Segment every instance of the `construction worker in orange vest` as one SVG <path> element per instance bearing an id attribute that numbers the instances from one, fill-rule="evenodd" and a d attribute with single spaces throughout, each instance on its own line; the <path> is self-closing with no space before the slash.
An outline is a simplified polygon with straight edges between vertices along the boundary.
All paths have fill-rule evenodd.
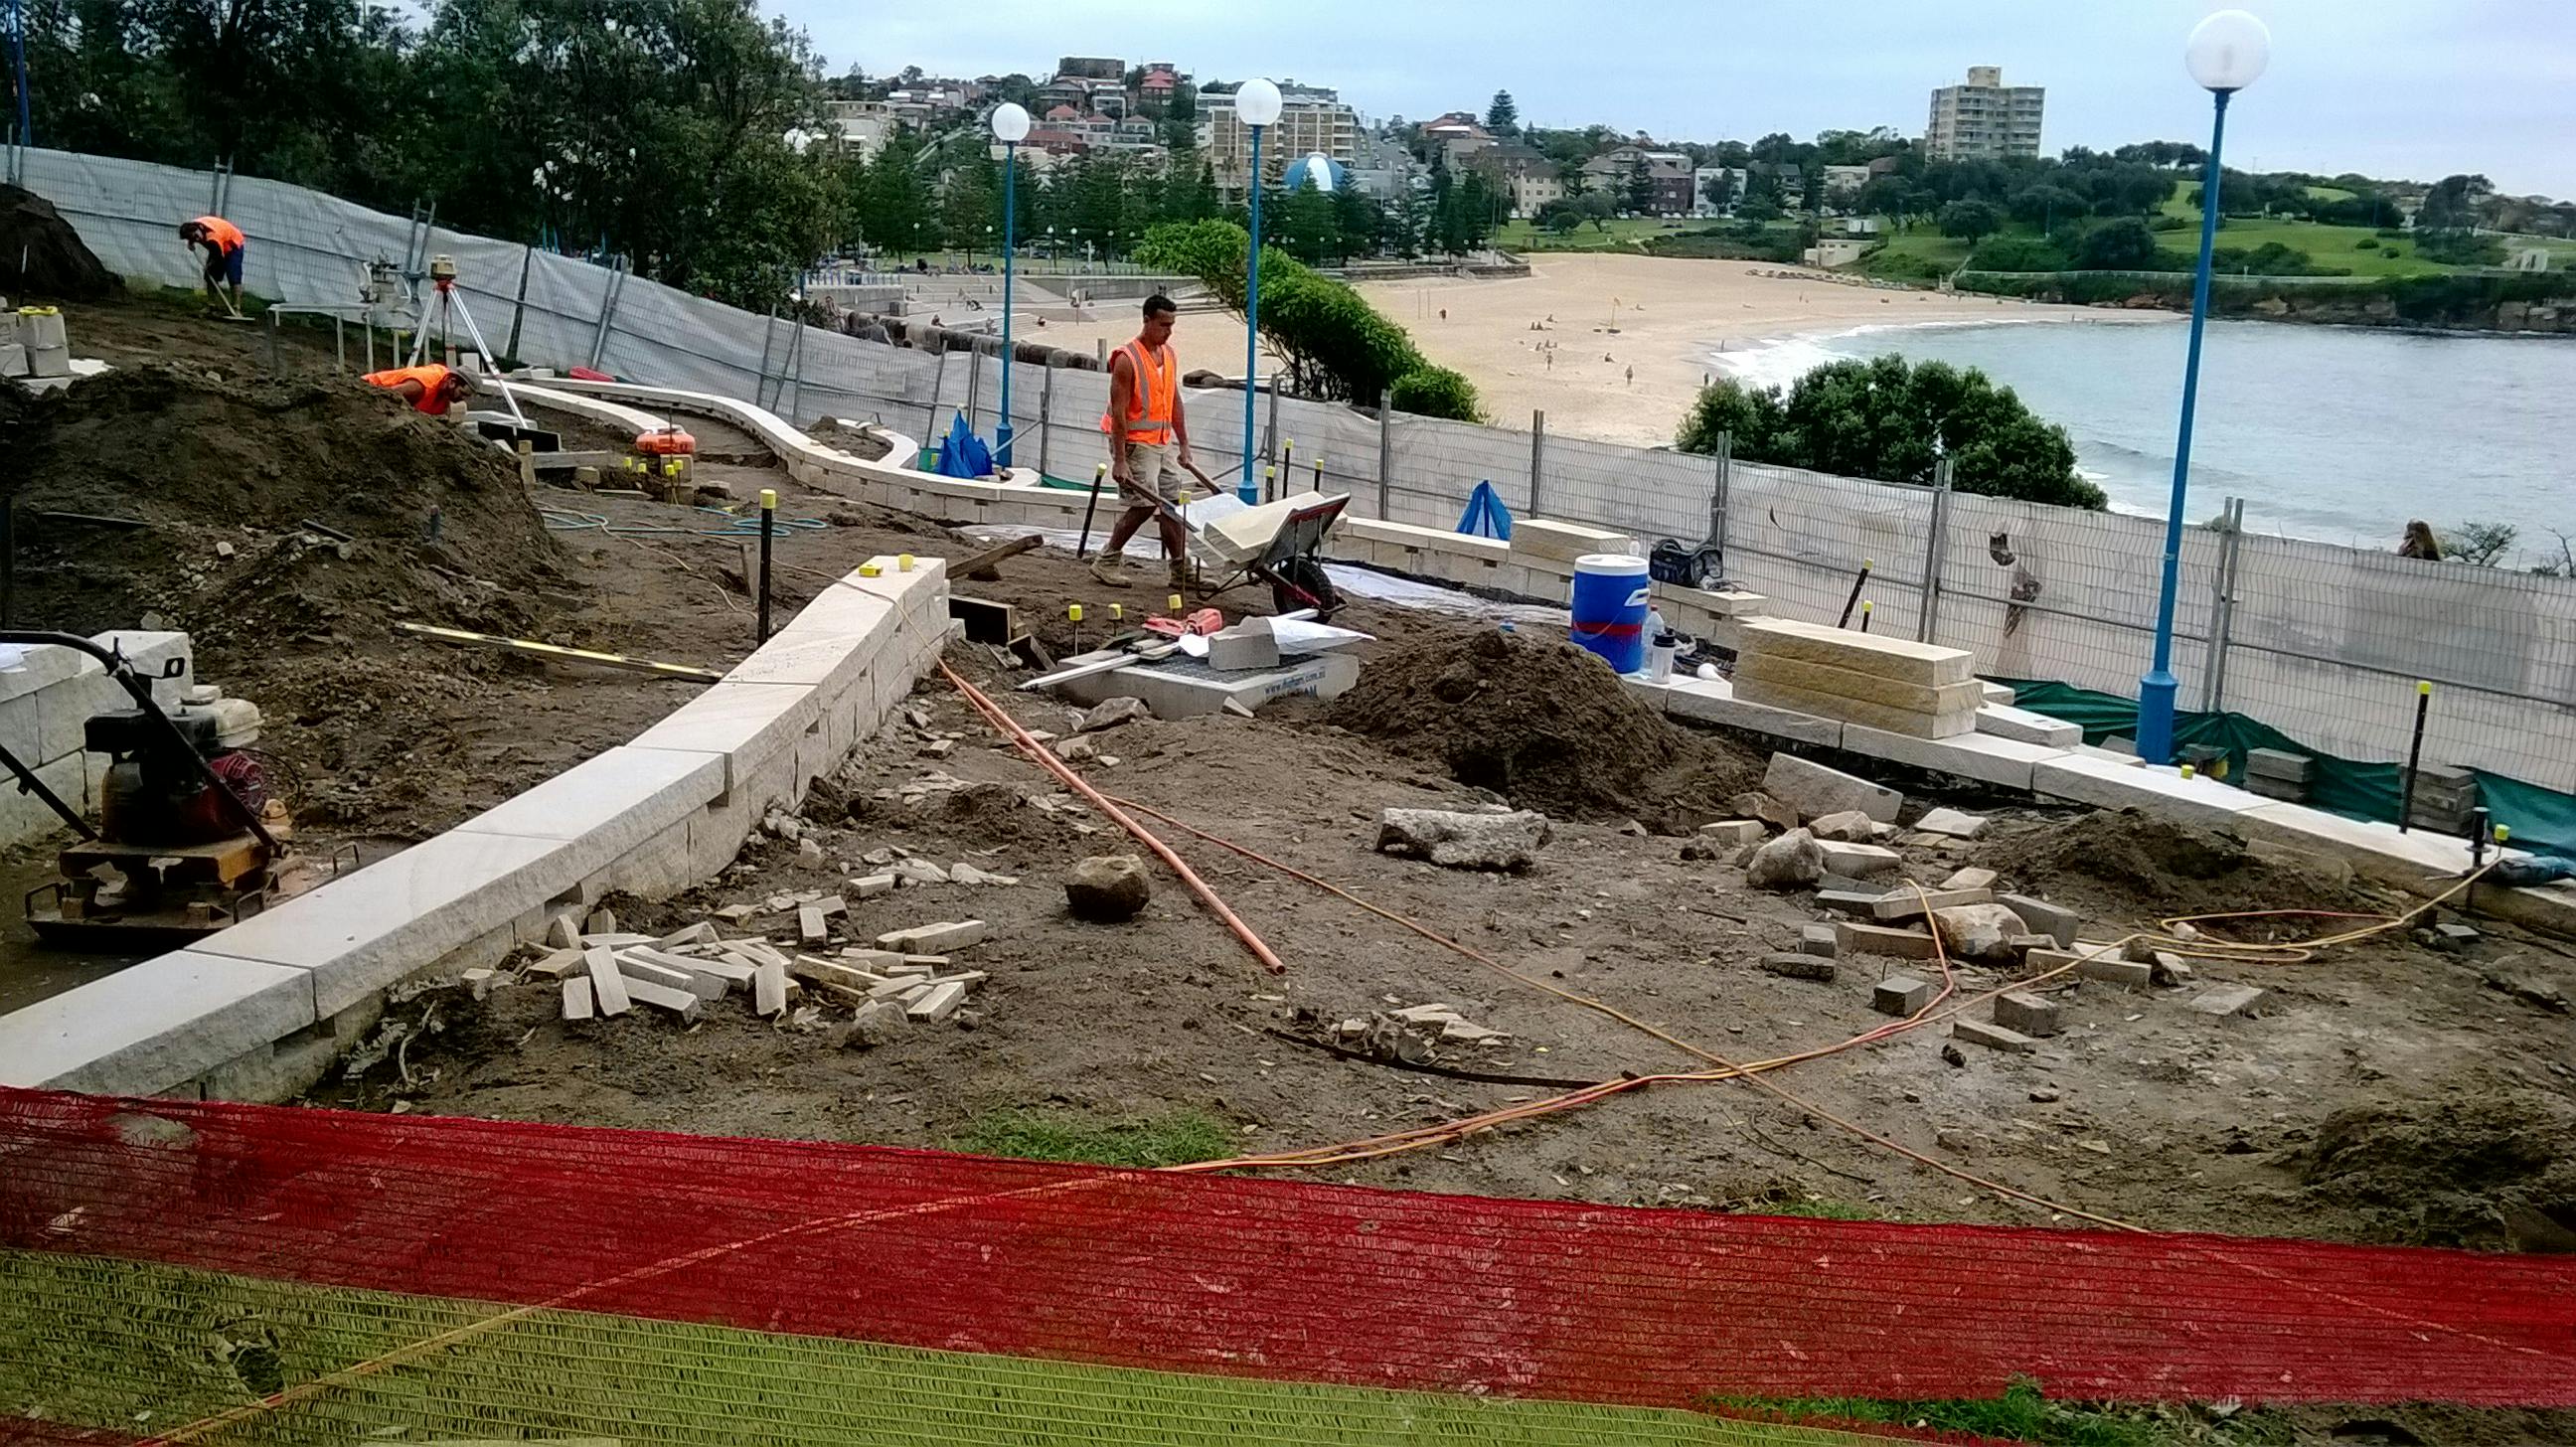
<path id="1" fill-rule="evenodd" d="M 219 300 L 228 284 L 233 310 L 238 314 L 242 290 L 246 236 L 240 229 L 219 216 L 206 215 L 181 223 L 177 233 L 189 249 L 204 248 L 203 281 L 209 293 Z"/>
<path id="2" fill-rule="evenodd" d="M 1186 533 L 1178 516 L 1157 507 L 1168 499 L 1161 489 L 1166 477 L 1178 482 L 1180 468 L 1199 475 L 1190 450 L 1180 393 L 1178 364 L 1167 342 L 1176 322 L 1176 306 L 1169 297 L 1158 293 L 1144 300 L 1139 336 L 1111 355 L 1111 400 L 1101 425 L 1109 440 L 1111 469 L 1125 508 L 1090 571 L 1105 586 L 1123 588 L 1131 585 L 1124 571 L 1123 547 L 1150 517 L 1157 519 L 1173 592 L 1184 592 L 1187 575 Z"/>
<path id="3" fill-rule="evenodd" d="M 466 373 L 435 363 L 421 366 L 389 369 L 367 374 L 362 378 L 365 382 L 395 393 L 409 402 L 415 411 L 432 416 L 445 416 L 451 404 L 469 397 L 475 390 L 474 380 Z"/>

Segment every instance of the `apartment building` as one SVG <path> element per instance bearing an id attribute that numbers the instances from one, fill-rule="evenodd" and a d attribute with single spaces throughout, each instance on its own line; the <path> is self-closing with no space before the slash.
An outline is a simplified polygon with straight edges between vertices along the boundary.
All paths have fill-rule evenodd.
<path id="1" fill-rule="evenodd" d="M 1924 141 L 1927 156 L 1933 160 L 2036 158 L 2040 153 L 2044 88 L 2036 86 L 2004 86 L 2000 66 L 1971 66 L 1965 84 L 1938 88 L 1931 92 L 1930 114 Z"/>
<path id="2" fill-rule="evenodd" d="M 1279 82 L 1283 103 L 1280 119 L 1266 130 L 1262 140 L 1264 171 L 1274 183 L 1290 162 L 1310 154 L 1321 154 L 1347 166 L 1356 163 L 1360 130 L 1357 113 L 1329 88 L 1299 85 L 1292 80 Z M 1249 181 L 1251 129 L 1240 121 L 1230 93 L 1200 95 L 1201 143 L 1220 192 L 1231 200 L 1244 196 Z"/>

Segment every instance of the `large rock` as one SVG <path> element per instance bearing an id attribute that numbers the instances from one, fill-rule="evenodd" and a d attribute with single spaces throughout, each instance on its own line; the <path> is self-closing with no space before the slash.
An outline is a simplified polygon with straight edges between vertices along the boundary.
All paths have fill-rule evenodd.
<path id="1" fill-rule="evenodd" d="M 2007 906 L 1991 903 L 1952 906 L 1933 910 L 1930 917 L 1945 949 L 1953 959 L 2000 965 L 2016 963 L 2020 957 L 2013 945 L 2014 938 L 2030 933 L 2027 924 Z"/>
<path id="2" fill-rule="evenodd" d="M 1098 923 L 1127 922 L 1143 909 L 1151 897 L 1151 877 L 1142 859 L 1132 854 L 1085 857 L 1064 876 L 1069 909 L 1077 918 Z"/>
<path id="3" fill-rule="evenodd" d="M 1795 808 L 1802 819 L 1812 819 L 1853 809 L 1876 821 L 1894 823 L 1903 795 L 1863 779 L 1784 753 L 1772 756 L 1761 791 Z"/>
<path id="4" fill-rule="evenodd" d="M 1377 848 L 1382 852 L 1425 859 L 1442 866 L 1518 872 L 1534 865 L 1538 849 L 1553 836 L 1547 817 L 1531 810 L 1497 814 L 1474 814 L 1435 810 L 1392 808 L 1383 811 Z"/>
<path id="5" fill-rule="evenodd" d="M 1848 843 L 1867 843 L 1875 838 L 1876 824 L 1869 816 L 1856 810 L 1847 810 L 1818 817 L 1808 826 L 1812 834 L 1821 841 Z"/>
<path id="6" fill-rule="evenodd" d="M 1805 828 L 1793 830 L 1758 847 L 1747 862 L 1747 884 L 1757 888 L 1785 891 L 1813 886 L 1822 878 L 1824 870 L 1823 852 L 1814 838 Z"/>
<path id="7" fill-rule="evenodd" d="M 1142 700 L 1131 696 L 1119 696 L 1110 698 L 1080 715 L 1077 724 L 1077 731 L 1087 733 L 1106 729 L 1135 720 L 1151 717 L 1150 710 Z"/>
<path id="8" fill-rule="evenodd" d="M 907 1023 L 905 1008 L 894 1000 L 870 1001 L 859 1007 L 854 1021 L 833 1031 L 833 1042 L 843 1049 L 870 1049 L 890 1043 L 902 1034 Z"/>
<path id="9" fill-rule="evenodd" d="M 1729 801 L 1729 811 L 1744 818 L 1761 821 L 1772 828 L 1784 831 L 1798 827 L 1800 822 L 1798 811 L 1793 807 L 1758 791 L 1749 791 L 1739 794 Z"/>

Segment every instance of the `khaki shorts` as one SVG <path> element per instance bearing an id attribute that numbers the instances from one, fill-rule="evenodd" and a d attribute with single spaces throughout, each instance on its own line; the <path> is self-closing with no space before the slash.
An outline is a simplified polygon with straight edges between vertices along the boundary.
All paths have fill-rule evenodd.
<path id="1" fill-rule="evenodd" d="M 1153 506 L 1155 493 L 1169 501 L 1173 496 L 1172 488 L 1164 484 L 1166 479 L 1185 479 L 1175 460 L 1175 447 L 1170 444 L 1150 444 L 1131 441 L 1125 444 L 1129 478 L 1117 480 L 1121 501 L 1131 506 Z"/>

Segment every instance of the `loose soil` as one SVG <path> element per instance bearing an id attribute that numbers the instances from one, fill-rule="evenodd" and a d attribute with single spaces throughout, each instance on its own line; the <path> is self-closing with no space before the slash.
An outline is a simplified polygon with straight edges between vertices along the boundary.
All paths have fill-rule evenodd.
<path id="1" fill-rule="evenodd" d="M 1626 691 L 1602 659 L 1561 639 L 1452 626 L 1381 653 L 1329 714 L 1333 722 L 1378 739 L 1398 753 L 1440 761 L 1454 780 L 1554 815 L 1593 820 L 1633 818 L 1669 833 L 1725 816 L 1724 801 L 1758 781 L 1765 755 L 1728 740 L 1684 731 Z"/>
<path id="2" fill-rule="evenodd" d="M 0 291 L 17 303 L 95 300 L 110 295 L 120 287 L 120 279 L 103 265 L 49 201 L 20 187 L 0 183 Z"/>

